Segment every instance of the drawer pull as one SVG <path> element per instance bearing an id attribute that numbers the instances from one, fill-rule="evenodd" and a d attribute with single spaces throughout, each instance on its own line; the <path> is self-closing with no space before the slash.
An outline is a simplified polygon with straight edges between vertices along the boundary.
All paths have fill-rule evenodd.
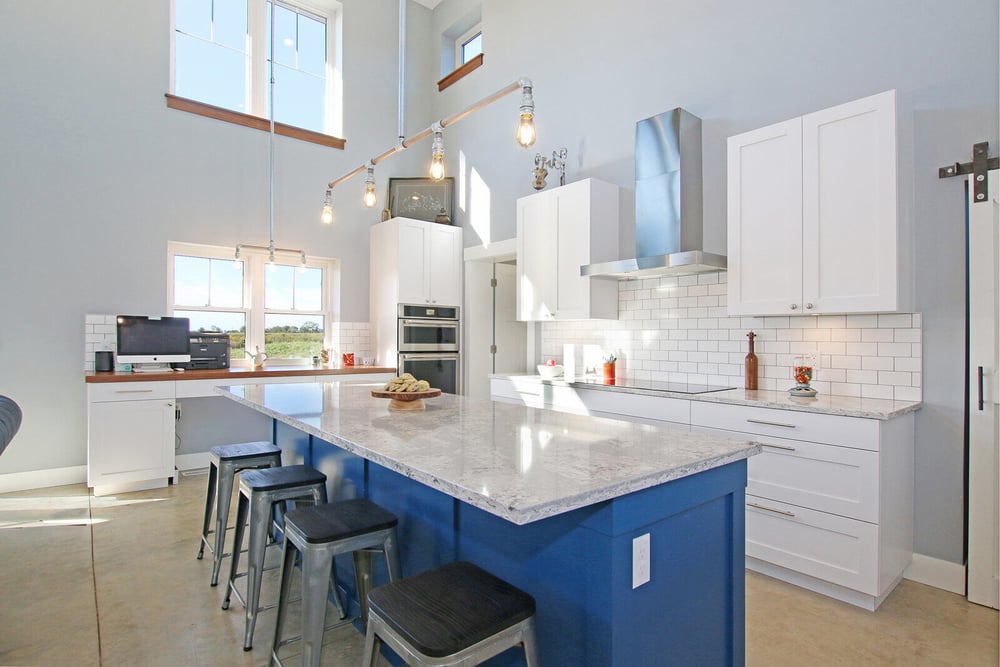
<path id="1" fill-rule="evenodd" d="M 125 394 L 146 393 L 151 393 L 154 391 L 151 389 L 136 389 L 132 390 L 115 390 L 115 394 Z"/>
<path id="2" fill-rule="evenodd" d="M 752 419 L 745 420 L 750 423 L 772 426 L 787 428 L 796 428 L 796 425 L 792 424 L 776 422 L 762 420 Z"/>
<path id="3" fill-rule="evenodd" d="M 764 447 L 782 450 L 795 452 L 797 448 L 793 447 L 780 445 L 765 443 L 759 443 Z"/>
<path id="4" fill-rule="evenodd" d="M 795 514 L 792 512 L 768 507 L 753 503 L 746 503 L 746 506 L 749 507 L 766 511 L 790 517 L 795 517 Z"/>

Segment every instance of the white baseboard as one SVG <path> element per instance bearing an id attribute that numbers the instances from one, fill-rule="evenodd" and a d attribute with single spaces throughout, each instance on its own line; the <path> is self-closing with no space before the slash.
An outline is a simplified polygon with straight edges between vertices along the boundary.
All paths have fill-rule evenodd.
<path id="1" fill-rule="evenodd" d="M 32 489 L 59 486 L 82 483 L 86 483 L 86 478 L 87 469 L 85 465 L 12 473 L 0 474 L 0 493 L 14 492 Z"/>
<path id="2" fill-rule="evenodd" d="M 952 592 L 964 596 L 966 592 L 966 569 L 965 565 L 939 559 L 920 554 L 914 553 L 911 563 L 904 572 L 904 578 Z"/>
<path id="3" fill-rule="evenodd" d="M 183 471 L 204 468 L 208 468 L 210 464 L 211 458 L 209 452 L 198 453 L 179 455 L 175 455 L 175 466 L 178 470 Z"/>

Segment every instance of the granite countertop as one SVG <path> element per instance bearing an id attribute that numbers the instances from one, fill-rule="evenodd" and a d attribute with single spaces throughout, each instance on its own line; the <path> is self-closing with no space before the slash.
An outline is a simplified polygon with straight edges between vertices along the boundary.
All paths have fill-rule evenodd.
<path id="1" fill-rule="evenodd" d="M 922 406 L 921 402 L 839 396 L 821 393 L 811 398 L 793 398 L 785 391 L 748 390 L 735 388 L 714 390 L 706 393 L 686 393 L 682 384 L 641 381 L 632 382 L 624 377 L 608 383 L 599 378 L 585 377 L 570 381 L 563 378 L 545 379 L 538 375 L 514 374 L 495 374 L 490 377 L 526 382 L 537 382 L 552 385 L 683 399 L 695 401 L 721 403 L 872 419 L 887 420 L 918 410 Z M 681 391 L 671 391 L 672 384 Z"/>
<path id="2" fill-rule="evenodd" d="M 215 388 L 219 394 L 479 508 L 517 524 L 526 524 L 747 458 L 760 452 L 760 446 L 745 439 L 730 439 L 689 431 L 686 426 L 655 426 L 557 412 L 447 394 L 426 401 L 426 411 L 389 411 L 387 399 L 373 398 L 370 391 L 383 385 L 316 382 L 289 384 L 256 384 Z"/>
<path id="3" fill-rule="evenodd" d="M 90 383 L 168 381 L 218 379 L 240 380 L 247 378 L 348 375 L 374 373 L 389 373 L 396 374 L 396 369 L 389 367 L 361 366 L 330 368 L 300 365 L 296 366 L 266 366 L 262 368 L 233 367 L 222 369 L 205 369 L 148 373 L 120 372 L 85 372 L 85 382 Z"/>

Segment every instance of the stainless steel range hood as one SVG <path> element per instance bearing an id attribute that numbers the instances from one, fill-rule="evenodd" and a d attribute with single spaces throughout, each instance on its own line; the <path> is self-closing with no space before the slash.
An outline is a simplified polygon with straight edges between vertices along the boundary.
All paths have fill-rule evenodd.
<path id="1" fill-rule="evenodd" d="M 683 109 L 678 108 L 638 122 L 636 126 L 635 168 L 636 175 L 635 196 L 635 258 L 581 266 L 581 276 L 627 279 L 669 275 L 685 275 L 726 270 L 726 256 L 703 252 L 701 120 Z"/>

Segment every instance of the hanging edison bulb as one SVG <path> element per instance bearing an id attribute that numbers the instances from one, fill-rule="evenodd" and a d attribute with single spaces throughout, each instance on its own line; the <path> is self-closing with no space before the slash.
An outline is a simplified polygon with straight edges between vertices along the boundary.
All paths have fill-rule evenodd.
<path id="1" fill-rule="evenodd" d="M 332 224 L 334 217 L 332 203 L 332 193 L 330 189 L 326 189 L 325 201 L 322 212 L 321 221 L 324 224 Z"/>
<path id="2" fill-rule="evenodd" d="M 523 147 L 529 147 L 535 143 L 535 131 L 533 119 L 534 105 L 532 93 L 532 87 L 529 85 L 522 85 L 522 101 L 520 109 L 520 117 L 516 135 L 517 142 Z"/>
<path id="3" fill-rule="evenodd" d="M 370 162 L 367 171 L 365 182 L 365 189 L 363 197 L 364 206 L 368 208 L 374 208 L 377 203 L 377 197 L 375 188 L 374 171 L 374 164 Z"/>
<path id="4" fill-rule="evenodd" d="M 445 177 L 444 152 L 443 135 L 440 124 L 434 124 L 434 134 L 432 146 L 432 160 L 430 170 L 430 177 L 437 182 L 441 180 Z"/>

